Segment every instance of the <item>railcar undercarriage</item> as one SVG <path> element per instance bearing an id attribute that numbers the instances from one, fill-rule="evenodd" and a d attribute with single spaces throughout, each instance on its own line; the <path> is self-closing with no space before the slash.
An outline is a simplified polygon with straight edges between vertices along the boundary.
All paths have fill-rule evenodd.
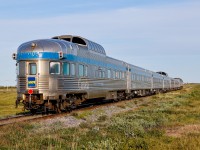
<path id="1" fill-rule="evenodd" d="M 60 94 L 59 99 L 52 99 L 49 97 L 45 100 L 41 99 L 43 98 L 43 95 L 41 94 L 32 94 L 34 95 L 25 94 L 25 99 L 23 100 L 17 99 L 16 102 L 16 108 L 21 101 L 24 107 L 24 110 L 30 110 L 32 113 L 36 113 L 38 111 L 40 111 L 44 113 L 53 112 L 59 113 L 63 112 L 70 111 L 77 108 L 77 106 L 81 105 L 82 103 L 91 100 L 86 98 L 86 93 L 77 93 L 75 94 L 66 94 L 65 98 L 61 98 L 63 97 Z M 131 99 L 135 97 L 146 96 L 152 95 L 155 94 L 162 92 L 162 93 L 167 92 L 172 90 L 172 89 L 155 89 L 153 90 L 147 89 L 145 90 L 133 90 L 129 93 L 125 93 L 127 92 L 124 90 L 116 91 L 117 95 L 117 97 L 113 99 L 114 102 L 121 101 L 127 99 Z M 178 90 L 179 88 L 175 89 L 173 89 L 174 90 Z"/>
<path id="2" fill-rule="evenodd" d="M 59 96 L 59 99 L 51 99 L 49 96 L 48 99 L 44 100 L 41 98 L 43 97 L 42 94 L 35 94 L 31 95 L 29 94 L 25 94 L 25 98 L 24 100 L 20 100 L 19 97 L 16 101 L 16 106 L 17 108 L 21 101 L 24 107 L 23 109 L 25 110 L 29 110 L 33 113 L 36 113 L 37 111 L 41 111 L 45 113 L 52 111 L 57 113 L 61 113 L 63 111 L 70 111 L 78 106 L 83 102 L 86 101 L 85 95 L 87 95 L 84 93 L 80 93 L 82 94 L 67 94 L 65 99 L 62 99 L 62 96 Z"/>

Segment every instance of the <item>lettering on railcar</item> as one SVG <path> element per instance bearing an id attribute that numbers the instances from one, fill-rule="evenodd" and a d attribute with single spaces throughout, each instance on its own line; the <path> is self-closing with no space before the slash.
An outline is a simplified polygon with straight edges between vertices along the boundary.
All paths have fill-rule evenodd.
<path id="1" fill-rule="evenodd" d="M 89 89 L 89 85 L 88 81 L 86 81 L 79 79 L 78 84 L 78 88 L 81 89 Z"/>

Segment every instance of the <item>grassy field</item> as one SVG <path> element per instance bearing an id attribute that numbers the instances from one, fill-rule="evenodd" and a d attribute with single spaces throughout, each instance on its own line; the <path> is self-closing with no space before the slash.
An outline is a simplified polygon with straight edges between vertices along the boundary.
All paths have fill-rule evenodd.
<path id="1" fill-rule="evenodd" d="M 96 122 L 83 122 L 78 127 L 70 128 L 65 128 L 66 125 L 58 121 L 54 123 L 48 129 L 47 124 L 35 123 L 21 123 L 0 127 L 0 149 L 18 149 L 22 150 L 31 149 L 47 149 L 51 150 L 68 149 L 123 149 L 128 149 L 161 150 L 177 149 L 184 150 L 200 150 L 200 84 L 189 84 L 184 86 L 184 89 L 168 93 L 155 95 L 147 98 L 152 102 L 144 104 L 135 110 L 131 110 L 109 117 L 105 115 L 100 116 Z M 84 118 L 84 116 L 92 114 L 92 110 L 76 114 L 71 114 L 77 117 L 76 118 L 80 119 Z M 15 94 L 10 94 L 8 97 L 8 93 L 2 93 L 0 97 L 7 97 L 7 100 L 14 99 Z M 126 101 L 126 103 L 117 105 L 122 108 L 130 107 L 133 101 Z M 9 108 L 13 105 L 9 102 L 9 103 L 3 105 Z M 3 106 L 1 106 L 1 111 Z"/>
<path id="2" fill-rule="evenodd" d="M 16 88 L 0 88 L 0 118 L 7 117 L 5 116 L 15 115 L 17 113 L 22 112 L 22 106 L 19 106 L 16 110 L 15 106 L 16 94 Z"/>

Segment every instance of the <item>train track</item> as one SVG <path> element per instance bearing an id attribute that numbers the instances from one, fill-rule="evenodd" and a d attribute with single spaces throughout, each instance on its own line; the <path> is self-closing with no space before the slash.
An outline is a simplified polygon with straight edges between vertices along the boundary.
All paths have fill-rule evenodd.
<path id="1" fill-rule="evenodd" d="M 52 116 L 52 114 L 48 115 L 36 114 L 38 115 L 27 114 L 25 115 L 21 115 L 11 116 L 1 119 L 0 120 L 0 126 L 3 126 L 16 123 L 18 122 L 22 122 L 27 121 L 35 120 L 43 118 L 46 118 Z"/>
<path id="2" fill-rule="evenodd" d="M 5 118 L 1 119 L 0 120 L 0 126 L 3 126 L 16 123 L 18 122 L 31 121 L 35 121 L 39 120 L 52 118 L 57 117 L 59 117 L 70 113 L 68 112 L 69 113 L 55 114 L 51 114 L 53 113 L 47 114 L 45 114 L 45 115 L 41 113 L 35 114 L 34 115 L 30 113 L 17 115 L 13 116 L 9 116 Z M 78 109 L 73 110 L 73 112 L 76 111 L 87 109 L 91 109 L 91 106 L 98 105 L 100 105 L 100 103 L 86 103 L 77 107 Z M 107 102 L 102 103 L 104 104 Z"/>
<path id="3" fill-rule="evenodd" d="M 92 103 L 85 103 L 81 105 L 77 106 L 77 109 L 75 109 L 71 112 L 69 112 L 58 114 L 45 114 L 45 115 L 41 113 L 37 114 L 34 115 L 30 113 L 19 115 L 14 116 L 10 116 L 6 118 L 0 119 L 0 126 L 3 126 L 20 122 L 38 121 L 40 120 L 51 119 L 53 118 L 65 116 L 71 113 L 82 111 L 88 110 L 95 109 L 99 107 L 101 107 L 113 105 L 113 101 L 105 100 L 103 100 L 98 102 Z M 130 100 L 126 100 L 115 102 L 116 104 L 119 103 L 127 101 L 131 101 L 132 100 L 136 101 L 140 101 L 141 98 L 144 98 L 142 97 L 138 97 L 140 98 L 135 98 Z M 149 102 L 147 102 L 143 101 L 136 105 L 138 106 L 142 105 Z"/>

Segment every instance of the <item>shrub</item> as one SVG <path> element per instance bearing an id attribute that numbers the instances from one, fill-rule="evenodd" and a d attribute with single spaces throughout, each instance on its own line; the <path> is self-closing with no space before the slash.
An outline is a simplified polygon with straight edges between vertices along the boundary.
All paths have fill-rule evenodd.
<path id="1" fill-rule="evenodd" d="M 103 122 L 107 120 L 105 119 L 109 118 L 105 115 L 103 115 L 98 118 L 98 122 Z"/>

